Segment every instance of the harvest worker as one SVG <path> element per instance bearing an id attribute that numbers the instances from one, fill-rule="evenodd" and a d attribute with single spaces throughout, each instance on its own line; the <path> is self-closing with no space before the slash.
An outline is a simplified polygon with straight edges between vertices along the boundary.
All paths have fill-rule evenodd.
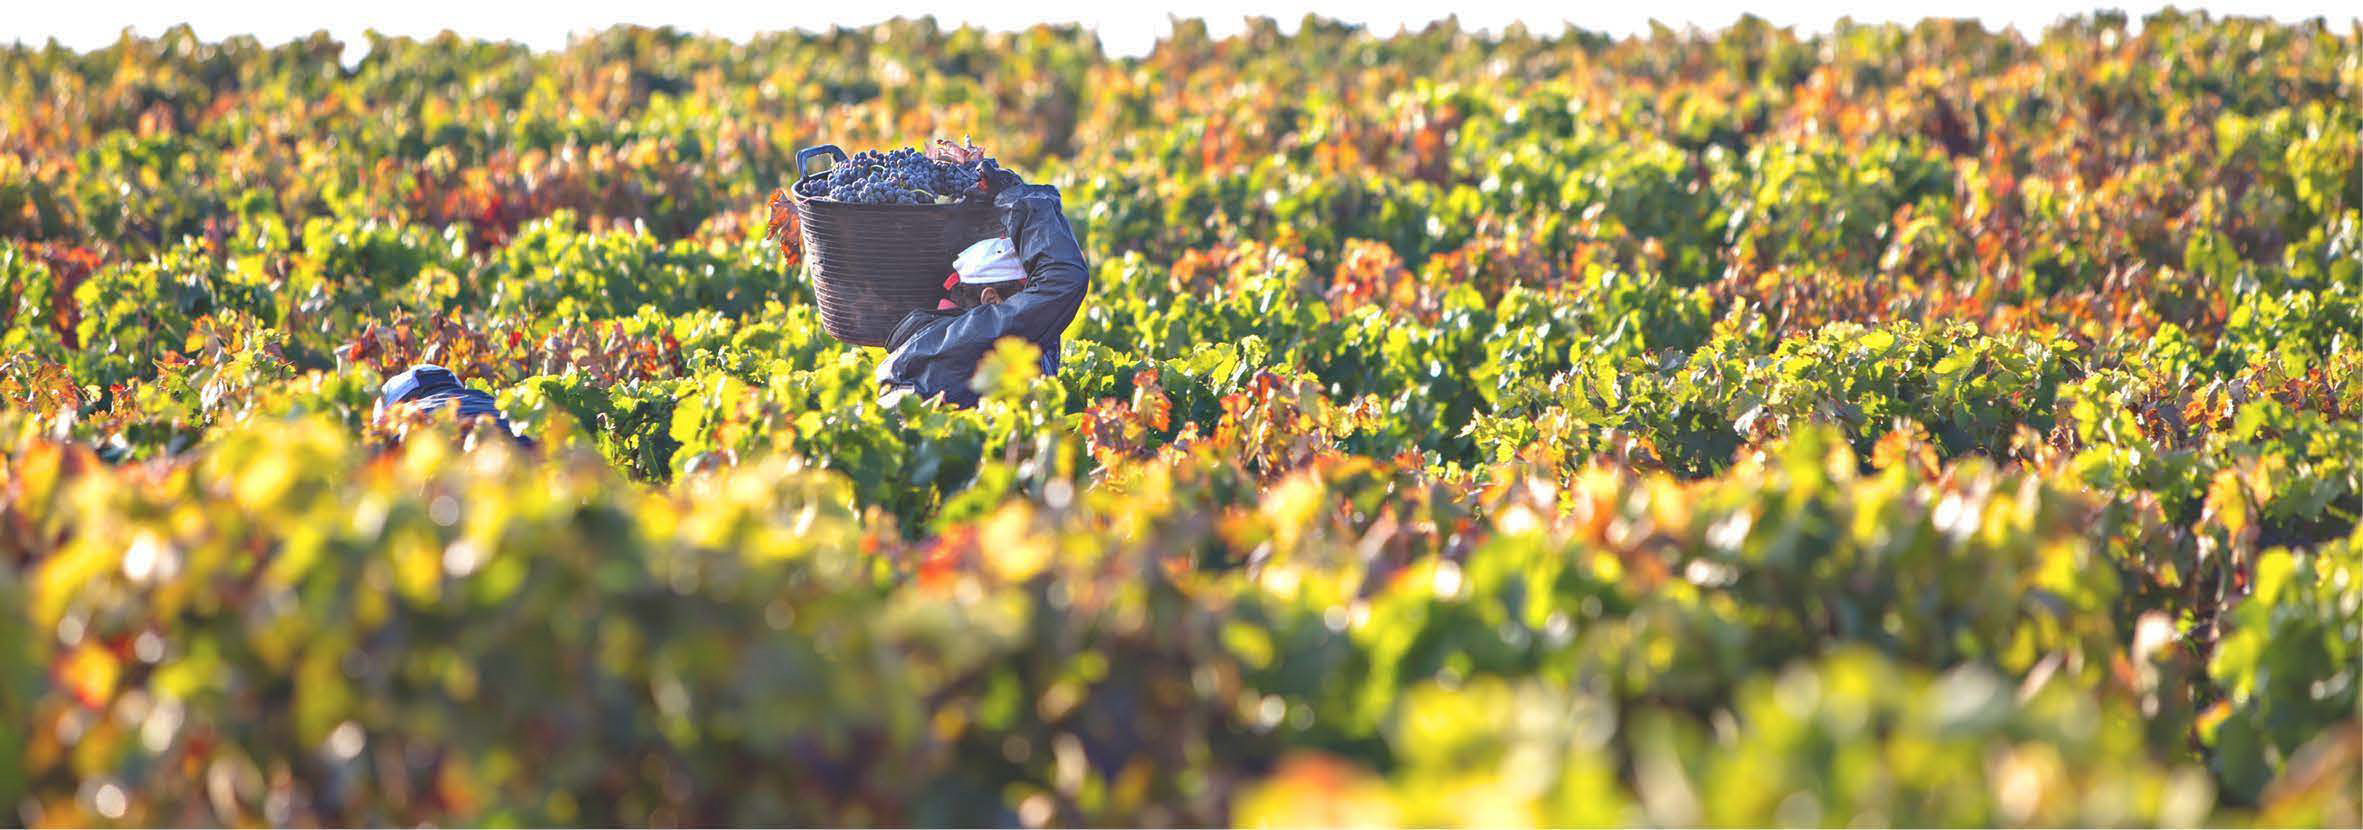
<path id="1" fill-rule="evenodd" d="M 461 420 L 488 416 L 502 432 L 524 447 L 533 447 L 533 439 L 518 432 L 489 393 L 464 385 L 449 369 L 431 364 L 419 364 L 390 378 L 381 386 L 381 397 L 374 410 L 381 418 L 387 411 L 404 406 L 430 413 L 448 409 Z"/>
<path id="2" fill-rule="evenodd" d="M 878 369 L 883 401 L 914 394 L 926 399 L 938 396 L 954 406 L 971 406 L 979 399 L 969 382 L 978 363 L 1001 337 L 1022 337 L 1040 348 L 1043 374 L 1055 375 L 1060 363 L 1060 337 L 1073 320 L 1089 288 L 1089 273 L 1073 230 L 1064 217 L 1060 194 L 1054 186 L 1025 184 L 1015 174 L 997 168 L 985 179 L 1006 236 L 988 239 L 963 253 L 947 286 L 948 297 L 942 307 L 912 312 L 898 324 L 888 343 L 889 353 Z"/>

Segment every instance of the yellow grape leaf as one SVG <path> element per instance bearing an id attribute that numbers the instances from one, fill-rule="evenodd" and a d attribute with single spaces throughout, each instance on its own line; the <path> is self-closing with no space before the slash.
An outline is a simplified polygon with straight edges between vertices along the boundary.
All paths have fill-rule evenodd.
<path id="1" fill-rule="evenodd" d="M 1013 501 L 997 511 L 985 521 L 979 535 L 979 547 L 986 566 L 995 576 L 1010 582 L 1019 582 L 1033 577 L 1048 566 L 1054 553 L 1054 547 L 1050 541 L 1032 532 L 1033 511 L 1029 502 Z"/>
<path id="2" fill-rule="evenodd" d="M 2206 513 L 2212 516 L 2237 538 L 2247 527 L 2250 519 L 2246 493 L 2235 470 L 2225 469 L 2217 472 L 2209 487 L 2205 502 Z"/>

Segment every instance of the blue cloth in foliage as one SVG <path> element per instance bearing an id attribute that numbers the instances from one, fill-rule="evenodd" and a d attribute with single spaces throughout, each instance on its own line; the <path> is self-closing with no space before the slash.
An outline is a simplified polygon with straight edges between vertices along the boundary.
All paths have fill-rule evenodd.
<path id="1" fill-rule="evenodd" d="M 887 393 L 902 388 L 923 398 L 941 395 L 948 404 L 972 407 L 979 397 L 969 384 L 977 364 L 1002 336 L 1020 336 L 1040 348 L 1044 375 L 1055 374 L 1060 364 L 1060 338 L 1076 315 L 1088 291 L 1091 278 L 1075 233 L 1064 217 L 1060 194 L 1054 186 L 1013 183 L 994 197 L 1006 232 L 1015 242 L 1018 256 L 1029 277 L 1025 288 L 999 303 L 952 311 L 924 310 L 913 312 L 901 321 L 889 342 L 889 354 L 879 367 L 878 378 Z"/>
<path id="2" fill-rule="evenodd" d="M 381 388 L 380 409 L 400 404 L 411 404 L 424 411 L 436 412 L 448 409 L 461 418 L 483 416 L 492 418 L 503 432 L 522 444 L 530 446 L 532 441 L 516 431 L 491 394 L 463 385 L 449 369 L 430 364 L 420 364 L 387 379 Z"/>

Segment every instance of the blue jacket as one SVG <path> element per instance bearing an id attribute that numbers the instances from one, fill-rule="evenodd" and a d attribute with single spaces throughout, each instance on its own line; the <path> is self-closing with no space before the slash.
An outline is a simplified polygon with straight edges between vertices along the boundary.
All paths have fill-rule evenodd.
<path id="1" fill-rule="evenodd" d="M 462 418 L 485 416 L 493 419 L 503 432 L 524 445 L 531 446 L 531 439 L 518 433 L 489 393 L 463 385 L 449 369 L 430 364 L 419 364 L 390 378 L 381 387 L 380 409 L 406 403 L 414 405 L 423 411 L 434 412 L 449 409 Z"/>
<path id="2" fill-rule="evenodd" d="M 1032 342 L 1041 350 L 1044 375 L 1055 374 L 1060 364 L 1060 337 L 1075 317 L 1089 289 L 1090 277 L 1076 235 L 1064 216 L 1059 192 L 1052 186 L 1016 184 L 999 192 L 995 199 L 1007 235 L 1016 242 L 1018 256 L 1029 277 L 1026 287 L 1003 302 L 956 311 L 916 310 L 901 321 L 889 342 L 889 353 L 878 369 L 879 380 L 886 389 L 905 388 L 922 397 L 941 395 L 952 405 L 971 406 L 979 399 L 968 383 L 978 362 L 1002 336 L 1019 336 Z"/>

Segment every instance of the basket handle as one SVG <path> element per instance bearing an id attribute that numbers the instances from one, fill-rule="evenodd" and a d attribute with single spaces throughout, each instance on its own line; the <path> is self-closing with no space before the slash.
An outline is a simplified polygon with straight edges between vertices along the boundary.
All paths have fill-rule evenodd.
<path id="1" fill-rule="evenodd" d="M 795 157 L 795 162 L 798 178 L 808 175 L 807 168 L 808 160 L 818 155 L 825 153 L 835 157 L 832 165 L 844 163 L 848 157 L 838 146 L 831 144 L 824 144 L 806 148 L 798 152 Z"/>

